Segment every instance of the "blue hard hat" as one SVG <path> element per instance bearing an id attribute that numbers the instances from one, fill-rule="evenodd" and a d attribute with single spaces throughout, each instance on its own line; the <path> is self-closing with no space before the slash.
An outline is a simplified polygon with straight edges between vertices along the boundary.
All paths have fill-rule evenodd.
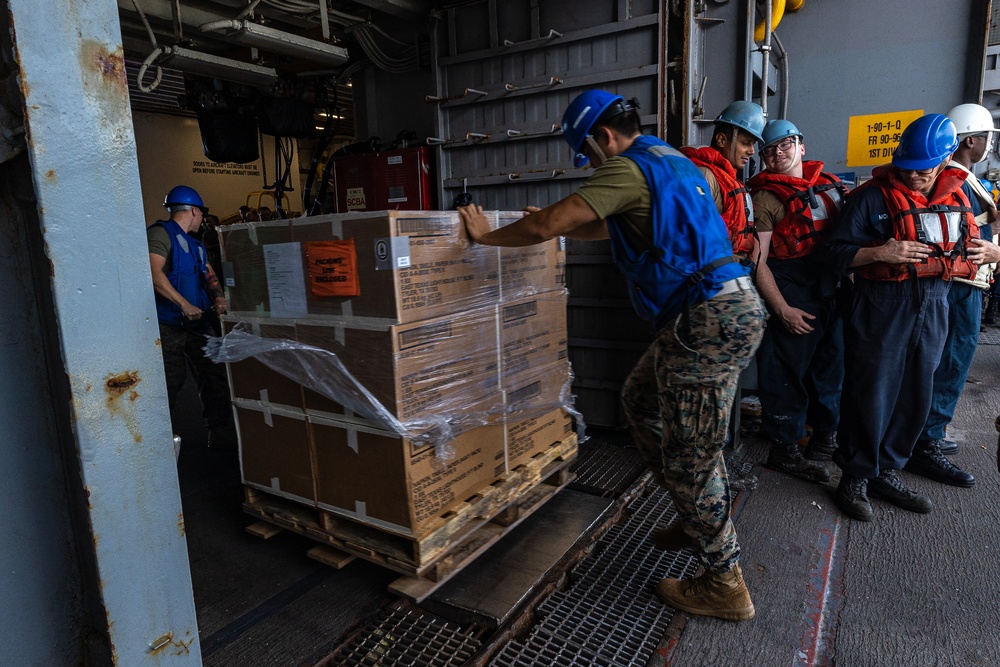
<path id="1" fill-rule="evenodd" d="M 765 118 L 762 108 L 755 103 L 744 101 L 735 101 L 726 107 L 715 120 L 716 123 L 725 123 L 739 128 L 754 136 L 757 140 L 762 141 L 762 132 L 765 126 Z"/>
<path id="2" fill-rule="evenodd" d="M 622 104 L 624 110 L 624 97 L 601 90 L 588 90 L 577 96 L 569 105 L 563 115 L 561 124 L 563 135 L 575 155 L 573 164 L 577 167 L 583 167 L 589 160 L 579 151 L 594 124 L 606 110 L 617 102 Z"/>
<path id="3" fill-rule="evenodd" d="M 899 169 L 910 170 L 921 170 L 934 168 L 949 158 L 959 145 L 956 128 L 952 120 L 941 114 L 927 114 L 913 121 L 903 130 L 898 146 L 893 153 L 892 164 Z"/>
<path id="4" fill-rule="evenodd" d="M 766 123 L 762 135 L 763 149 L 786 138 L 797 136 L 801 137 L 803 135 L 794 124 L 789 121 L 781 119 L 782 120 L 771 120 Z"/>
<path id="5" fill-rule="evenodd" d="M 165 197 L 163 205 L 168 208 L 174 206 L 187 205 L 196 207 L 202 210 L 203 213 L 207 212 L 208 208 L 204 206 L 203 201 L 198 192 L 189 186 L 179 185 L 171 189 Z"/>

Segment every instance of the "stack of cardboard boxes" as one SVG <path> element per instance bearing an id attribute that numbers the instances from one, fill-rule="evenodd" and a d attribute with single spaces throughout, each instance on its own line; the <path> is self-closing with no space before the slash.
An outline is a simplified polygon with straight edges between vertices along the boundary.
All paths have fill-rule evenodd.
<path id="1" fill-rule="evenodd" d="M 222 229 L 223 269 L 231 313 L 223 319 L 227 331 L 238 325 L 263 338 L 292 341 L 334 353 L 346 372 L 316 363 L 314 373 L 292 379 L 252 358 L 230 365 L 230 379 L 240 437 L 243 483 L 396 533 L 418 537 L 438 516 L 573 432 L 568 413 L 570 372 L 567 351 L 564 251 L 558 241 L 520 249 L 502 249 L 470 243 L 456 212 L 382 211 L 233 225 Z M 451 435 L 445 444 L 454 457 L 442 464 L 439 448 L 421 436 L 443 426 Z M 358 395 L 391 417 L 394 427 L 358 403 Z M 508 224 L 522 214 L 493 212 L 494 224 Z M 361 390 L 344 393 L 344 373 L 352 376 Z"/>

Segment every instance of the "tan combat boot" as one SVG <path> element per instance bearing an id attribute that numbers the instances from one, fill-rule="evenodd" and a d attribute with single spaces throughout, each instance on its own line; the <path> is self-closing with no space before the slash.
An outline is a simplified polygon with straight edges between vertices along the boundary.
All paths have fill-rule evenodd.
<path id="1" fill-rule="evenodd" d="M 656 588 L 656 593 L 659 598 L 676 609 L 698 615 L 711 616 L 733 621 L 748 620 L 754 617 L 755 610 L 744 581 L 740 567 L 737 565 L 730 571 L 722 573 L 707 572 L 693 579 L 681 579 L 667 578 L 660 581 Z"/>

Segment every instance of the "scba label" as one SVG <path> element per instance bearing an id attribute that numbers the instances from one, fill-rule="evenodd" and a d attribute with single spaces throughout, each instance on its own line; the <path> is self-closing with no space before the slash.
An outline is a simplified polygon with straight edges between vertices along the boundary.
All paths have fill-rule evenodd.
<path id="1" fill-rule="evenodd" d="M 366 209 L 366 200 L 364 190 L 360 188 L 348 188 L 346 195 L 346 204 L 347 210 L 362 210 Z"/>

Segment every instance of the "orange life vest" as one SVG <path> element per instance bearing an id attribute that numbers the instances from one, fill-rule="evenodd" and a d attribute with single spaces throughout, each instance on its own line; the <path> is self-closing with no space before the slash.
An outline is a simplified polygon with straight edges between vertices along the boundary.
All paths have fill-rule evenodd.
<path id="1" fill-rule="evenodd" d="M 708 168 L 715 177 L 722 193 L 723 209 L 720 213 L 728 229 L 734 252 L 748 255 L 753 249 L 753 238 L 755 234 L 752 203 L 747 188 L 737 179 L 735 168 L 719 151 L 711 147 L 680 147 L 680 151 L 698 166 Z"/>
<path id="2" fill-rule="evenodd" d="M 765 190 L 775 194 L 785 207 L 786 215 L 773 228 L 769 256 L 778 259 L 788 259 L 806 256 L 816 251 L 826 240 L 836 222 L 836 217 L 848 189 L 836 176 L 822 171 L 824 164 L 819 161 L 803 161 L 802 166 L 803 178 L 765 171 L 748 180 L 747 185 L 752 191 Z"/>
<path id="3" fill-rule="evenodd" d="M 886 165 L 873 170 L 873 179 L 859 188 L 878 187 L 882 192 L 892 225 L 894 239 L 905 241 L 918 241 L 933 247 L 933 253 L 930 257 L 916 264 L 894 264 L 878 262 L 858 267 L 855 273 L 870 280 L 899 281 L 914 278 L 934 277 L 949 280 L 956 277 L 970 279 L 976 275 L 978 267 L 966 257 L 966 246 L 968 238 L 979 238 L 979 232 L 968 200 L 961 188 L 966 176 L 960 169 L 949 167 L 940 173 L 929 197 L 911 189 L 901 181 L 895 168 Z"/>

